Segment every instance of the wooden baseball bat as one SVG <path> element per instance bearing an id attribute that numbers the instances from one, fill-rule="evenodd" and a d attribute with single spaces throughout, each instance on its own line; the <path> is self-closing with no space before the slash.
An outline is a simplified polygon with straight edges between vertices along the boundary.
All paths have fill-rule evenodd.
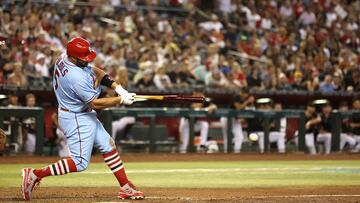
<path id="1" fill-rule="evenodd" d="M 201 103 L 203 102 L 205 98 L 203 97 L 194 96 L 182 95 L 135 95 L 135 101 L 142 101 L 153 100 L 164 101 L 183 102 Z"/>

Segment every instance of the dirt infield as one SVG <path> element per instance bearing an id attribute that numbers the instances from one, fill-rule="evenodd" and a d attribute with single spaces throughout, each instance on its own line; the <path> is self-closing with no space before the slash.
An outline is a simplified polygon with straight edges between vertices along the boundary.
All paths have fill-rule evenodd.
<path id="1" fill-rule="evenodd" d="M 327 155 L 319 155 L 297 154 L 257 154 L 253 153 L 231 154 L 224 154 L 221 153 L 217 154 L 125 154 L 120 156 L 124 162 L 157 162 L 180 161 L 229 161 L 252 160 L 264 160 L 262 161 L 271 160 L 360 160 L 360 154 L 353 154 L 343 153 Z M 53 157 L 31 156 L 22 155 L 20 156 L 10 156 L 0 157 L 0 164 L 9 163 L 7 164 L 18 163 L 22 164 L 25 163 L 46 163 L 44 164 L 52 163 L 58 161 L 59 157 Z M 96 155 L 92 157 L 91 162 L 103 162 L 103 159 L 101 155 Z"/>
<path id="2" fill-rule="evenodd" d="M 147 196 L 145 200 L 138 202 L 225 202 L 309 202 L 360 202 L 360 187 L 310 187 L 302 188 L 299 187 L 295 188 L 281 188 L 227 189 L 172 189 L 156 188 L 144 188 L 143 190 Z M 33 200 L 36 202 L 118 202 L 121 201 L 115 197 L 118 188 L 41 188 L 33 193 Z M 22 201 L 19 188 L 14 188 L 10 189 L 0 189 L 0 202 L 13 202 Z"/>
<path id="3" fill-rule="evenodd" d="M 241 202 L 332 202 L 360 202 L 360 186 L 347 186 L 319 187 L 308 186 L 304 187 L 274 188 L 252 188 L 230 189 L 201 189 L 163 188 L 140 188 L 146 193 L 146 199 L 139 202 Z M 227 161 L 250 160 L 359 160 L 359 154 L 334 154 L 326 156 L 322 155 L 318 155 L 314 156 L 302 154 L 286 154 L 282 155 L 276 154 L 261 155 L 257 154 L 243 154 L 239 155 L 233 154 L 193 154 L 189 155 L 169 154 L 155 154 L 151 155 L 145 154 L 127 154 L 122 156 L 124 162 L 171 161 Z M 63 188 L 41 188 L 34 192 L 33 199 L 36 202 L 122 202 L 116 198 L 117 188 L 112 187 L 102 188 L 77 188 L 73 187 Z M 0 164 L 11 163 L 51 163 L 58 160 L 58 157 L 15 156 L 17 157 L 0 157 Z M 20 188 L 0 188 L 0 202 L 14 202 L 23 201 L 20 192 Z M 102 156 L 94 156 L 91 162 L 103 162 Z"/>

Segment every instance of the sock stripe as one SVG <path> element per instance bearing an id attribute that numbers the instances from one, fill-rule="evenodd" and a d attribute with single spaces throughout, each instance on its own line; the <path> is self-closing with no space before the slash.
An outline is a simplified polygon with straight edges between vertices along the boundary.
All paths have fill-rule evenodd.
<path id="1" fill-rule="evenodd" d="M 111 160 L 111 161 L 106 162 L 108 166 L 109 165 L 110 165 L 118 161 L 121 161 L 119 156 L 115 157 L 117 158 Z"/>
<path id="2" fill-rule="evenodd" d="M 54 173 L 53 174 L 53 175 L 57 175 L 57 172 L 54 164 L 52 164 L 51 167 L 52 168 Z"/>
<path id="3" fill-rule="evenodd" d="M 63 159 L 64 163 L 67 173 L 71 172 L 70 171 L 68 163 L 68 160 L 64 160 Z"/>
<path id="4" fill-rule="evenodd" d="M 63 174 L 67 174 L 68 172 L 66 169 L 65 165 L 65 161 L 63 160 L 64 159 L 60 160 L 61 167 L 63 171 Z"/>
<path id="5" fill-rule="evenodd" d="M 55 175 L 52 165 L 47 166 L 49 167 L 51 174 L 51 175 Z"/>
<path id="6" fill-rule="evenodd" d="M 110 168 L 114 173 L 115 168 L 116 170 L 117 168 L 122 166 L 123 165 L 122 162 L 119 162 L 117 163 L 112 166 L 110 166 Z"/>
<path id="7" fill-rule="evenodd" d="M 119 164 L 123 164 L 122 163 L 121 159 L 120 161 L 114 163 L 110 165 L 111 164 L 107 165 L 111 168 L 112 168 Z"/>
<path id="8" fill-rule="evenodd" d="M 109 164 L 111 162 L 119 157 L 118 155 L 113 157 L 110 159 L 104 161 Z"/>
<path id="9" fill-rule="evenodd" d="M 61 175 L 61 173 L 57 163 L 53 164 L 55 165 L 55 170 L 56 168 L 57 175 Z"/>
<path id="10" fill-rule="evenodd" d="M 57 163 L 59 170 L 60 168 L 60 173 L 61 175 L 65 174 L 64 168 L 61 162 L 62 161 L 58 161 Z"/>
<path id="11" fill-rule="evenodd" d="M 117 156 L 118 156 L 118 155 L 117 151 L 116 153 L 108 157 L 104 158 L 105 162 L 106 162 L 112 159 Z"/>
<path id="12" fill-rule="evenodd" d="M 120 170 L 124 168 L 123 164 L 120 165 L 120 166 L 112 170 L 113 173 L 115 173 Z"/>

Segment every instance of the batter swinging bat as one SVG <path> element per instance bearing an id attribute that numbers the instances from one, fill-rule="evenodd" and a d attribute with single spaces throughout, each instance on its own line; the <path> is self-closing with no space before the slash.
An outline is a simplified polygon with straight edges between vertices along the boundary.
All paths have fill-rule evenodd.
<path id="1" fill-rule="evenodd" d="M 165 101 L 182 102 L 201 103 L 203 102 L 205 98 L 203 97 L 196 96 L 180 95 L 135 95 L 135 101 L 143 101 L 152 100 Z"/>

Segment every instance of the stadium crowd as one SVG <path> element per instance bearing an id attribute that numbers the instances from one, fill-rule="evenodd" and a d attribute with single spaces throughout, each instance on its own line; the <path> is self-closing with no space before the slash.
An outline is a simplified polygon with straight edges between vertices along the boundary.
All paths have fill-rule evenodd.
<path id="1" fill-rule="evenodd" d="M 164 90 L 175 87 L 185 87 L 197 84 L 203 84 L 207 86 L 225 88 L 237 88 L 285 90 L 319 91 L 326 94 L 338 91 L 360 91 L 360 85 L 360 3 L 355 0 L 305 0 L 237 1 L 227 0 L 207 1 L 206 5 L 210 5 L 213 9 L 203 9 L 204 1 L 187 1 L 183 4 L 171 0 L 147 1 L 118 0 L 86 1 L 89 6 L 76 6 L 76 1 L 66 4 L 61 4 L 56 0 L 45 3 L 31 3 L 31 1 L 3 1 L 0 13 L 0 84 L 9 84 L 19 86 L 24 86 L 35 81 L 51 81 L 53 63 L 59 52 L 65 50 L 66 41 L 75 36 L 81 36 L 90 40 L 98 55 L 94 64 L 107 70 L 114 77 L 124 79 L 124 74 L 130 77 L 122 82 L 124 86 L 147 87 L 151 86 Z M 155 6 L 162 6 L 183 9 L 183 12 L 164 12 L 157 10 Z M 138 9 L 139 4 L 144 4 L 146 9 Z M 251 61 L 247 56 L 256 57 Z M 198 8 L 202 8 L 205 12 L 199 12 Z M 234 50 L 238 55 L 231 54 Z"/>

